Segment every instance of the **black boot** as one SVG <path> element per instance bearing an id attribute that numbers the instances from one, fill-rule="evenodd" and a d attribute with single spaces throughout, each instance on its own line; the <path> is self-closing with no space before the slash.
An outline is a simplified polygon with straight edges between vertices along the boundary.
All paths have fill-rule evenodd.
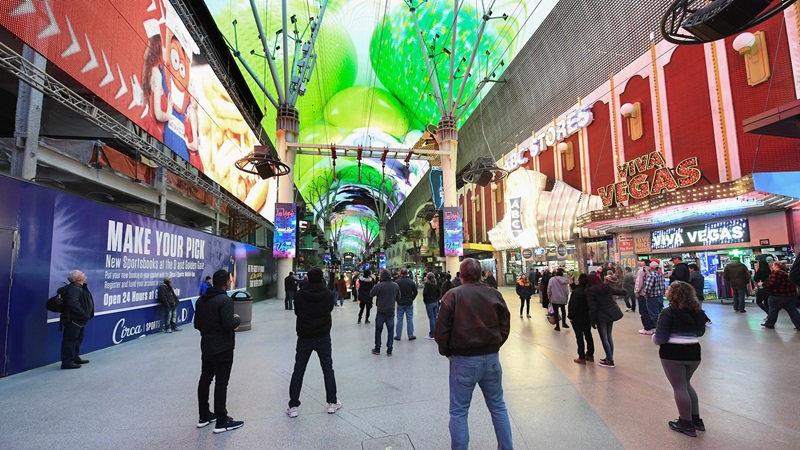
<path id="1" fill-rule="evenodd" d="M 669 426 L 673 431 L 680 432 L 688 436 L 693 437 L 697 436 L 696 430 L 694 426 L 691 421 L 680 419 L 675 420 L 677 421 L 668 421 Z"/>

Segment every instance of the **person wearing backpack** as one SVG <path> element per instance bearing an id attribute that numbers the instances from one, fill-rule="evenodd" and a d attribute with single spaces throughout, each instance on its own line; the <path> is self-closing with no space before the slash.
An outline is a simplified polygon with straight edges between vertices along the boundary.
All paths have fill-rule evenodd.
<path id="1" fill-rule="evenodd" d="M 85 274 L 78 270 L 73 270 L 66 276 L 70 284 L 63 295 L 64 307 L 60 319 L 63 330 L 63 335 L 61 349 L 61 369 L 78 369 L 84 364 L 88 364 L 89 360 L 81 359 L 80 354 L 80 347 L 82 343 L 87 322 L 94 317 L 94 305 L 92 295 L 87 286 Z"/>

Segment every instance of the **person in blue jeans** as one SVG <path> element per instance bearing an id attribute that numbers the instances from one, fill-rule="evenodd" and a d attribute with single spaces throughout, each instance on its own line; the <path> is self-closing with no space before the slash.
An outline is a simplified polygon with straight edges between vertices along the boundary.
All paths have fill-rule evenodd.
<path id="1" fill-rule="evenodd" d="M 430 330 L 428 339 L 434 339 L 435 335 L 435 326 L 439 310 L 439 300 L 441 296 L 440 292 L 441 292 L 440 286 L 436 283 L 435 275 L 429 272 L 426 276 L 426 279 L 423 290 L 423 301 L 426 307 L 426 312 L 429 319 Z"/>
<path id="2" fill-rule="evenodd" d="M 649 264 L 649 269 L 646 275 L 643 288 L 645 296 L 647 299 L 647 308 L 651 323 L 658 324 L 658 316 L 663 308 L 664 296 L 666 290 L 664 277 L 659 268 L 659 262 L 654 260 Z"/>
<path id="3" fill-rule="evenodd" d="M 473 258 L 467 258 L 460 264 L 462 287 L 451 289 L 442 297 L 441 308 L 436 324 L 435 337 L 441 355 L 448 357 L 450 364 L 449 381 L 450 415 L 449 428 L 452 450 L 467 450 L 469 445 L 468 415 L 475 385 L 480 386 L 491 417 L 497 441 L 497 448 L 501 450 L 514 449 L 509 417 L 503 396 L 502 371 L 498 353 L 500 348 L 507 340 L 510 330 L 510 314 L 502 295 L 495 289 L 481 282 L 481 264 Z"/>
<path id="4" fill-rule="evenodd" d="M 392 356 L 393 347 L 394 316 L 395 304 L 400 298 L 400 289 L 397 283 L 392 281 L 390 272 L 384 269 L 380 273 L 380 280 L 370 291 L 369 296 L 376 299 L 377 312 L 375 316 L 375 346 L 371 352 L 377 356 L 380 354 L 382 331 L 385 324 L 387 331 L 387 356 Z"/>
<path id="5" fill-rule="evenodd" d="M 400 297 L 397 303 L 397 323 L 396 327 L 395 340 L 401 340 L 403 327 L 404 316 L 406 316 L 408 340 L 415 340 L 413 317 L 413 304 L 418 292 L 416 283 L 409 277 L 409 272 L 407 268 L 402 268 L 396 282 L 400 290 Z"/>

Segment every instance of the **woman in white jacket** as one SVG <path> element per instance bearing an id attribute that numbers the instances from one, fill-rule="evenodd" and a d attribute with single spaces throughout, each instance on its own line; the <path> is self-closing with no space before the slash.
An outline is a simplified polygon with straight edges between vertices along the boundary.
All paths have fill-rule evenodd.
<path id="1" fill-rule="evenodd" d="M 569 294 L 568 280 L 564 276 L 564 269 L 559 267 L 556 271 L 556 275 L 549 280 L 547 288 L 547 292 L 549 301 L 552 305 L 556 321 L 554 330 L 560 331 L 559 320 L 561 320 L 563 328 L 569 328 L 567 322 L 566 305 L 568 300 Z M 559 316 L 559 309 L 561 313 Z"/>

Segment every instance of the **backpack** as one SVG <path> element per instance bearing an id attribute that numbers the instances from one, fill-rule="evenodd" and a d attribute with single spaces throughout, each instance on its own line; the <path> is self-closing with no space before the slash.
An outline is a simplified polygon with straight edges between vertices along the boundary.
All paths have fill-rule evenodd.
<path id="1" fill-rule="evenodd" d="M 64 309 L 64 301 L 63 296 L 66 292 L 69 285 L 64 285 L 57 290 L 56 294 L 48 299 L 46 303 L 46 310 L 56 313 L 63 313 Z"/>

